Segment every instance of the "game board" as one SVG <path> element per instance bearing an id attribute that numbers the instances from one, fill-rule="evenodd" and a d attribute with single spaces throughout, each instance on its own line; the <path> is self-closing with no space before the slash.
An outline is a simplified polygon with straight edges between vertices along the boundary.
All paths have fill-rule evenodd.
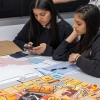
<path id="1" fill-rule="evenodd" d="M 72 79 L 56 73 L 55 73 L 53 74 L 52 74 L 45 76 L 37 78 L 33 80 L 31 80 L 27 82 L 23 82 L 14 86 L 10 87 L 0 90 L 0 100 L 100 100 L 100 87 L 94 84 L 90 84 L 85 82 L 83 82 L 79 80 Z"/>

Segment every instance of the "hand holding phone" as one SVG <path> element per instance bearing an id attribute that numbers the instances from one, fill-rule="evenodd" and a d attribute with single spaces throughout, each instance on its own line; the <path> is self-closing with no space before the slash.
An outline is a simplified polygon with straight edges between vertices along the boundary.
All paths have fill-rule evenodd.
<path id="1" fill-rule="evenodd" d="M 27 50 L 29 50 L 33 49 L 33 46 L 24 46 L 23 48 Z"/>

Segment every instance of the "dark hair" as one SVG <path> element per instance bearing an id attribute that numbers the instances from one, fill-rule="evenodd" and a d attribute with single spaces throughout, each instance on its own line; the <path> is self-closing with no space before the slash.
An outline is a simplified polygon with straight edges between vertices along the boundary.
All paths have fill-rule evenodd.
<path id="1" fill-rule="evenodd" d="M 90 4 L 88 4 L 83 6 L 82 6 L 78 9 L 77 9 L 75 13 L 79 13 L 82 14 L 81 19 L 85 21 L 86 25 L 86 34 L 82 35 L 80 41 L 81 42 L 80 45 L 80 53 L 84 52 L 85 50 L 90 49 L 92 42 L 93 39 L 98 32 L 100 25 L 100 12 L 98 8 L 94 5 Z"/>
<path id="2" fill-rule="evenodd" d="M 57 34 L 57 27 L 56 23 L 57 23 L 56 19 L 57 15 L 57 12 L 54 5 L 52 0 L 33 0 L 31 4 L 30 10 L 31 8 L 30 17 L 30 25 L 29 36 L 29 40 L 32 41 L 33 41 L 34 45 L 37 45 L 35 46 L 40 45 L 38 43 L 38 39 L 40 35 L 41 30 L 39 29 L 43 26 L 41 25 L 40 24 L 36 19 L 33 12 L 33 9 L 36 8 L 44 10 L 50 11 L 51 17 L 51 21 L 50 19 L 51 23 L 50 21 L 51 27 L 50 31 L 51 29 L 50 36 L 50 43 L 52 46 L 56 44 Z"/>

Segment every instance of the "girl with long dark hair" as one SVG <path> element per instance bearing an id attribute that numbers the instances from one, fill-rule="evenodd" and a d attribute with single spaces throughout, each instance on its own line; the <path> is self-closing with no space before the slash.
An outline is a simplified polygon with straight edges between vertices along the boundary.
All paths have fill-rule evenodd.
<path id="1" fill-rule="evenodd" d="M 46 56 L 50 56 L 52 55 L 54 51 L 64 39 L 70 35 L 73 30 L 70 24 L 69 24 L 62 19 L 57 12 L 55 8 L 52 0 L 33 0 L 31 4 L 30 15 L 30 20 L 25 25 L 23 28 L 15 38 L 14 41 L 22 50 L 23 48 L 23 46 L 33 46 L 35 47 L 28 51 L 34 54 L 40 54 Z"/>
<path id="2" fill-rule="evenodd" d="M 94 5 L 90 4 L 86 4 L 88 5 L 85 5 L 76 10 L 74 17 L 75 22 L 74 23 L 73 28 L 74 26 L 74 29 L 70 36 L 64 40 L 54 53 L 53 55 L 53 59 L 58 60 L 69 61 L 69 63 L 74 64 L 75 64 L 86 73 L 96 77 L 100 77 L 100 34 L 99 30 L 100 24 L 100 12 L 98 8 Z M 72 43 L 80 34 L 80 40 L 76 42 L 74 46 L 70 47 L 69 48 L 70 43 Z"/>

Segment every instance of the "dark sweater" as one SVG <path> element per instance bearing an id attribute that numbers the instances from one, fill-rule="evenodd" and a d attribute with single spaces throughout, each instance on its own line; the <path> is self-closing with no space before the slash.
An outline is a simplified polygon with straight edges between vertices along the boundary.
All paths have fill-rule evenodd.
<path id="1" fill-rule="evenodd" d="M 41 55 L 46 56 L 51 56 L 56 48 L 58 47 L 61 42 L 62 44 L 62 41 L 70 35 L 73 30 L 70 24 L 66 22 L 63 20 L 61 20 L 61 21 L 57 23 L 58 27 L 58 37 L 56 37 L 60 39 L 57 41 L 56 42 L 60 43 L 58 45 L 50 46 L 50 41 L 49 43 L 50 39 L 49 41 L 50 34 L 48 33 L 50 33 L 50 29 L 48 29 L 41 27 L 41 34 L 39 38 L 38 36 L 38 45 L 35 45 L 36 46 L 40 45 L 40 43 L 46 43 L 47 44 L 45 52 Z M 30 25 L 29 21 L 28 21 L 23 28 L 18 34 L 13 41 L 14 43 L 18 45 L 22 50 L 24 45 L 25 44 L 26 44 L 31 41 L 28 40 L 28 31 L 30 27 Z M 33 42 L 32 40 L 31 42 Z M 33 45 L 34 46 L 34 42 Z"/>
<path id="2" fill-rule="evenodd" d="M 93 43 L 91 47 L 91 51 L 89 56 L 87 57 L 89 58 L 85 58 L 84 56 L 81 56 L 77 59 L 76 64 L 78 67 L 86 73 L 93 76 L 98 77 L 100 77 L 100 33 L 98 33 L 93 40 Z M 56 50 L 53 55 L 53 59 L 56 60 L 60 60 L 67 61 L 68 59 L 70 54 L 72 53 L 76 53 L 77 49 L 78 49 L 77 44 L 78 44 L 77 42 L 75 46 L 74 47 L 70 48 L 69 47 L 70 43 L 66 42 L 68 41 L 63 41 L 61 44 Z"/>

